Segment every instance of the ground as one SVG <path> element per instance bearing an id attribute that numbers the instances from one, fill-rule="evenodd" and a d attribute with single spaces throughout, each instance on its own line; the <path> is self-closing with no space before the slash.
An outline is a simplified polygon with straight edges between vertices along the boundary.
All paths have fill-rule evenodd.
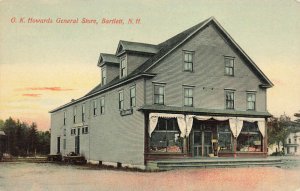
<path id="1" fill-rule="evenodd" d="M 226 168 L 204 169 L 187 169 L 159 172 L 139 172 L 116 170 L 92 169 L 87 167 L 62 165 L 46 163 L 33 163 L 5 162 L 0 164 L 0 191 L 29 190 L 29 191 L 52 190 L 59 191 L 70 190 L 74 191 L 105 190 L 116 190 L 127 191 L 142 190 L 161 191 L 170 190 L 174 191 L 178 190 L 182 191 L 203 190 L 207 191 L 220 190 L 224 191 L 228 190 L 232 191 L 237 190 L 247 191 L 268 190 L 300 191 L 300 167 L 290 168 L 264 167 L 244 168 Z"/>

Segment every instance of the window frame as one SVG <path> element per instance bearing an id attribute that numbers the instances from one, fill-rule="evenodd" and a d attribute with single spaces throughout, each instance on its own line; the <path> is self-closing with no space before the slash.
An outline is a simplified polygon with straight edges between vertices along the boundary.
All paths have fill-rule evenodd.
<path id="1" fill-rule="evenodd" d="M 126 77 L 127 75 L 127 56 L 125 56 L 121 58 L 120 61 L 120 78 Z M 123 61 L 125 62 L 122 62 Z"/>
<path id="2" fill-rule="evenodd" d="M 165 105 L 165 88 L 166 84 L 162 84 L 157 83 L 153 84 L 153 104 L 158 105 Z M 155 91 L 155 87 L 158 86 L 163 88 L 163 94 L 156 94 Z M 158 96 L 158 99 L 161 95 L 162 97 L 162 102 L 161 104 L 159 100 L 157 104 L 156 101 L 156 96 Z"/>
<path id="3" fill-rule="evenodd" d="M 246 104 L 247 110 L 254 111 L 256 110 L 256 93 L 254 92 L 247 92 L 246 95 L 246 100 L 247 106 Z M 248 100 L 248 95 L 253 95 L 254 97 L 254 102 L 253 100 L 251 101 Z M 253 107 L 255 108 L 251 109 L 253 108 L 249 108 L 249 102 L 253 103 Z"/>
<path id="4" fill-rule="evenodd" d="M 124 110 L 124 90 L 120 90 L 118 93 L 118 106 L 119 110 Z M 122 94 L 122 98 L 121 100 L 121 96 Z"/>
<path id="5" fill-rule="evenodd" d="M 130 106 L 131 108 L 136 107 L 136 85 L 132 85 L 134 86 L 130 87 Z M 132 94 L 132 90 L 134 90 L 134 97 Z"/>
<path id="6" fill-rule="evenodd" d="M 232 110 L 236 109 L 235 108 L 235 90 L 225 89 L 225 109 Z M 227 99 L 227 95 L 228 93 L 232 93 L 233 94 L 233 98 L 234 99 L 230 100 Z M 232 107 L 228 107 L 227 108 L 228 104 L 229 101 L 232 102 L 233 107 L 231 108 Z"/>
<path id="7" fill-rule="evenodd" d="M 85 107 L 85 103 L 83 103 L 81 108 L 82 108 L 81 112 L 82 111 L 81 115 L 82 114 L 81 118 L 82 122 L 85 122 L 85 116 L 86 118 L 85 113 L 86 108 Z"/>
<path id="8" fill-rule="evenodd" d="M 189 107 L 193 107 L 194 105 L 194 87 L 188 86 L 183 86 L 183 106 Z M 186 97 L 185 91 L 187 90 L 191 90 L 192 94 L 192 97 L 188 97 L 190 96 Z M 187 99 L 185 98 L 190 99 L 192 100 L 192 104 L 191 105 L 187 105 L 185 101 Z"/>
<path id="9" fill-rule="evenodd" d="M 186 72 L 193 72 L 194 70 L 194 51 L 183 50 L 183 71 Z M 191 62 L 188 58 L 187 62 L 185 59 L 186 54 L 191 56 Z M 191 64 L 191 69 L 189 66 L 186 70 L 186 64 Z"/>
<path id="10" fill-rule="evenodd" d="M 67 114 L 66 116 L 66 111 L 64 111 L 63 125 L 65 126 L 66 124 Z"/>
<path id="11" fill-rule="evenodd" d="M 74 106 L 73 109 L 73 123 L 76 124 L 77 108 L 77 106 Z"/>
<path id="12" fill-rule="evenodd" d="M 100 99 L 100 115 L 103 115 L 105 112 L 105 98 L 103 95 Z M 102 106 L 102 102 L 103 100 L 103 104 Z"/>
<path id="13" fill-rule="evenodd" d="M 101 70 L 101 73 L 102 85 L 106 85 L 107 81 L 107 74 L 106 76 L 107 72 L 106 74 L 106 68 L 103 67 Z"/>
<path id="14" fill-rule="evenodd" d="M 235 74 L 234 67 L 235 69 L 234 65 L 235 67 L 235 58 L 230 56 L 224 56 L 224 72 L 225 76 L 234 76 Z M 229 60 L 229 64 L 230 62 L 231 60 L 232 62 L 232 66 L 228 66 L 226 60 Z M 228 67 L 229 71 L 232 71 L 232 74 L 229 73 L 231 72 L 227 73 L 227 72 L 226 68 L 227 69 Z"/>
<path id="15" fill-rule="evenodd" d="M 97 116 L 97 111 L 98 107 L 96 106 L 98 106 L 97 101 L 97 99 L 94 99 L 93 102 L 93 116 Z"/>

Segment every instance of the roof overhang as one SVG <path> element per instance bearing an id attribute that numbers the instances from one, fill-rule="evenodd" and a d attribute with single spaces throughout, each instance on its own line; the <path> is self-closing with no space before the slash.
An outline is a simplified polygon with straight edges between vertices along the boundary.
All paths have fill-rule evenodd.
<path id="1" fill-rule="evenodd" d="M 231 110 L 211 109 L 202 108 L 188 107 L 177 107 L 173 106 L 157 105 L 145 105 L 141 107 L 137 110 L 143 111 L 154 112 L 161 112 L 176 113 L 204 115 L 221 116 L 226 116 L 245 117 L 253 117 L 253 118 L 257 117 L 268 118 L 272 116 L 269 112 L 248 111 Z"/>
<path id="2" fill-rule="evenodd" d="M 134 76 L 131 77 L 127 79 L 125 79 L 111 86 L 110 87 L 108 83 L 107 85 L 108 85 L 107 87 L 100 90 L 92 94 L 87 95 L 80 98 L 72 101 L 57 108 L 50 111 L 49 112 L 49 113 L 53 113 L 62 109 L 88 99 L 98 95 L 107 91 L 115 88 L 128 83 L 134 80 L 141 78 L 153 77 L 157 75 L 156 74 L 150 73 L 144 73 Z"/>

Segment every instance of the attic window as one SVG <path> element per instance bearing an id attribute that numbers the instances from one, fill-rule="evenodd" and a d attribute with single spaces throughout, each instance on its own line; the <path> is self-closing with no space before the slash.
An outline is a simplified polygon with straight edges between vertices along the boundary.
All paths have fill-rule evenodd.
<path id="1" fill-rule="evenodd" d="M 120 59 L 120 78 L 126 77 L 127 75 L 127 62 L 126 57 L 124 57 Z"/>
<path id="2" fill-rule="evenodd" d="M 101 71 L 102 79 L 102 84 L 105 85 L 106 83 L 106 69 L 104 68 L 103 67 Z"/>
<path id="3" fill-rule="evenodd" d="M 184 61 L 183 65 L 183 69 L 184 71 L 188 71 L 192 72 L 193 70 L 193 52 L 188 51 L 184 51 L 184 56 L 183 61 Z"/>
<path id="4" fill-rule="evenodd" d="M 224 57 L 225 67 L 225 75 L 230 76 L 234 76 L 234 58 L 232 57 Z"/>

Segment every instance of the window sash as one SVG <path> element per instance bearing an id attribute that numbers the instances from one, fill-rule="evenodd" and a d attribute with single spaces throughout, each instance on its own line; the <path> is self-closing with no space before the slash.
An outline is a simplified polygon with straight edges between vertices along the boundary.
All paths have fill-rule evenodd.
<path id="1" fill-rule="evenodd" d="M 234 109 L 234 92 L 232 92 L 226 91 L 226 109 Z"/>
<path id="2" fill-rule="evenodd" d="M 104 97 L 101 97 L 100 100 L 100 114 L 104 114 L 105 108 L 105 102 Z"/>
<path id="3" fill-rule="evenodd" d="M 119 93 L 119 108 L 120 110 L 124 108 L 124 98 L 123 91 L 122 91 L 120 92 Z"/>
<path id="4" fill-rule="evenodd" d="M 225 74 L 228 75 L 233 76 L 234 74 L 234 58 L 225 57 L 224 59 L 225 65 Z"/>
<path id="5" fill-rule="evenodd" d="M 193 53 L 191 52 L 184 52 L 184 71 L 193 71 Z"/>
<path id="6" fill-rule="evenodd" d="M 136 87 L 135 86 L 131 88 L 130 89 L 130 105 L 131 107 L 135 107 L 136 105 Z"/>
<path id="7" fill-rule="evenodd" d="M 122 58 L 124 59 L 121 59 L 120 64 L 120 76 L 123 77 L 127 75 L 126 70 L 127 67 L 126 58 Z"/>
<path id="8" fill-rule="evenodd" d="M 193 106 L 193 89 L 191 88 L 184 88 L 184 106 Z"/>
<path id="9" fill-rule="evenodd" d="M 247 109 L 250 110 L 255 110 L 256 108 L 255 109 L 256 101 L 256 95 L 253 93 L 247 93 Z"/>
<path id="10" fill-rule="evenodd" d="M 164 93 L 165 89 L 164 91 L 164 86 L 156 85 L 154 85 L 154 104 L 159 104 L 163 105 L 164 103 Z"/>

